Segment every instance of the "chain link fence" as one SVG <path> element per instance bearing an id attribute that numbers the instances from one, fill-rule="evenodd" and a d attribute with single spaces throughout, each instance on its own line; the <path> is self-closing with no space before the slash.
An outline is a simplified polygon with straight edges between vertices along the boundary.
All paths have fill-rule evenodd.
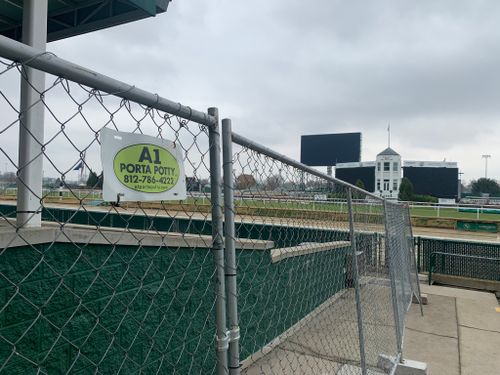
<path id="1" fill-rule="evenodd" d="M 391 272 L 390 279 L 392 284 L 394 313 L 396 322 L 396 332 L 398 339 L 398 352 L 402 354 L 404 339 L 405 317 L 406 313 L 410 306 L 413 296 L 420 302 L 420 294 L 419 283 L 416 265 L 416 257 L 411 228 L 409 210 L 407 206 L 387 201 L 385 201 L 386 239 L 386 251 L 388 252 L 389 266 Z M 420 304 L 422 313 L 422 305 Z"/>
<path id="2" fill-rule="evenodd" d="M 401 357 L 405 315 L 413 294 L 418 294 L 418 288 L 408 207 L 385 201 L 366 192 L 327 176 L 234 133 L 228 120 L 222 120 L 225 170 L 224 191 L 231 190 L 233 205 L 226 206 L 226 223 L 234 220 L 236 232 L 226 237 L 226 246 L 231 243 L 231 237 L 273 241 L 273 247 L 266 251 L 254 249 L 236 251 L 230 273 L 237 279 L 237 288 L 228 290 L 228 301 L 233 300 L 232 323 L 239 326 L 241 337 L 229 350 L 230 359 L 237 356 L 242 359 L 242 374 L 318 373 L 362 374 L 373 373 L 391 373 Z"/>
<path id="3" fill-rule="evenodd" d="M 462 281 L 467 282 L 477 280 L 489 282 L 500 282 L 500 246 L 492 242 L 488 242 L 469 240 L 456 240 L 439 238 L 423 237 L 416 238 L 418 254 L 419 267 L 420 271 L 429 273 L 429 281 L 432 281 L 432 275 L 450 277 L 451 282 L 458 282 Z"/>
<path id="4" fill-rule="evenodd" d="M 17 171 L 17 202 L 9 196 L 3 196 L 0 220 L 0 320 L 0 374 L 55 374 L 210 373 L 226 363 L 218 362 L 214 342 L 217 331 L 216 318 L 217 303 L 223 299 L 212 280 L 218 280 L 215 258 L 222 253 L 221 235 L 213 224 L 211 192 L 200 192 L 200 185 L 210 185 L 211 177 L 210 136 L 211 126 L 162 110 L 162 99 L 152 94 L 153 106 L 129 99 L 137 90 L 133 87 L 107 92 L 55 75 L 47 74 L 45 87 L 40 89 L 29 83 L 33 70 L 26 65 L 32 62 L 61 62 L 49 53 L 21 63 L 3 59 L 0 63 L 0 153 L 7 170 Z M 100 196 L 102 180 L 99 133 L 104 128 L 168 139 L 182 149 L 187 178 L 198 192 L 182 202 L 103 202 Z M 43 166 L 43 189 L 30 185 L 33 175 L 42 171 L 31 168 L 35 162 Z M 32 102 L 24 107 L 20 100 L 19 81 L 29 86 Z M 18 155 L 17 137 L 38 151 Z M 30 131 L 28 121 L 34 121 L 34 127 L 44 126 L 42 133 Z M 34 109 L 42 113 L 40 117 L 29 119 Z M 40 227 L 33 225 L 37 218 L 43 220 Z M 206 123 L 216 118 L 206 114 Z M 110 79 L 98 77 L 101 83 Z"/>
<path id="5" fill-rule="evenodd" d="M 4 178 L 0 206 L 0 374 L 152 374 L 327 373 L 346 374 L 391 373 L 401 356 L 405 312 L 413 294 L 418 295 L 411 231 L 407 207 L 385 201 L 305 166 L 231 132 L 230 120 L 223 120 L 222 145 L 217 109 L 200 112 L 9 40 L 0 37 L 0 164 L 16 173 L 14 182 Z M 100 156 L 100 133 L 104 128 L 170 140 L 182 150 L 188 198 L 178 201 L 130 202 L 103 202 L 101 188 L 103 177 Z M 44 73 L 44 81 L 32 77 Z"/>

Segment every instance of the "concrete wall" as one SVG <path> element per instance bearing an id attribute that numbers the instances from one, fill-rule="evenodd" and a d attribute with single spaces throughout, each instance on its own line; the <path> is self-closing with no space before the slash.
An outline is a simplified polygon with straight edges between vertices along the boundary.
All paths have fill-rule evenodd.
<path id="1" fill-rule="evenodd" d="M 214 331 L 214 296 L 212 283 L 214 268 L 210 248 L 176 248 L 145 246 L 121 246 L 63 243 L 50 243 L 30 246 L 8 247 L 1 253 L 0 270 L 0 366 L 6 362 L 5 373 L 14 374 L 36 373 L 37 365 L 48 374 L 66 373 L 70 367 L 73 374 L 95 373 L 97 366 L 100 374 L 116 374 L 121 367 L 123 373 L 155 373 L 161 367 L 161 373 L 212 373 L 215 365 Z M 242 359 L 255 352 L 289 328 L 346 285 L 345 263 L 350 249 L 346 247 L 287 258 L 275 263 L 271 262 L 270 250 L 238 250 L 238 274 L 242 353 Z M 161 230 L 210 234 L 210 222 L 156 217 L 154 222 L 145 217 L 44 209 L 44 219 L 65 222 L 135 228 L 155 227 Z M 244 224 L 239 224 L 237 230 L 241 237 L 274 240 L 277 247 L 293 246 L 306 241 L 328 242 L 349 238 L 346 232 L 320 229 Z M 14 209 L 3 206 L 1 210 L 5 215 Z M 12 355 L 14 346 L 17 354 Z"/>

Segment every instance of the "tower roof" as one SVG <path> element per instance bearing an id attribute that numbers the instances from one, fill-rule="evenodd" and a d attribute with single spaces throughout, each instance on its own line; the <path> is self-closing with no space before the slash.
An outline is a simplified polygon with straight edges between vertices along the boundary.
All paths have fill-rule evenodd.
<path id="1" fill-rule="evenodd" d="M 379 155 L 395 155 L 399 156 L 399 154 L 391 148 L 389 147 L 387 148 L 378 154 Z"/>

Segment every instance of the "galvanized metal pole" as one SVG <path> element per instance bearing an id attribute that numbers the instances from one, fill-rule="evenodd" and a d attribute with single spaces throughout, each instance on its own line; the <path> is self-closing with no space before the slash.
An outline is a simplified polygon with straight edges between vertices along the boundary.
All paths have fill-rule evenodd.
<path id="1" fill-rule="evenodd" d="M 38 49 L 28 46 L 6 37 L 0 35 L 0 56 L 17 62 L 21 62 L 27 66 L 35 68 L 54 75 L 63 77 L 69 80 L 104 92 L 111 93 L 115 96 L 122 98 L 169 113 L 176 116 L 208 126 L 212 126 L 215 122 L 214 118 L 205 113 L 141 89 L 132 85 L 127 84 L 81 66 L 57 57 L 52 53 L 41 53 Z M 34 3 L 38 3 L 38 0 L 33 0 Z"/>
<path id="2" fill-rule="evenodd" d="M 389 217 L 387 207 L 387 201 L 385 200 L 383 201 L 385 224 L 384 222 L 385 230 L 385 246 L 386 256 L 389 260 L 390 283 L 391 287 L 391 296 L 393 308 L 393 312 L 395 321 L 397 349 L 401 359 L 402 359 L 402 335 L 399 323 L 400 321 L 398 306 L 398 301 L 397 303 L 398 295 L 397 288 L 395 280 L 395 268 L 394 255 L 391 250 L 391 244 L 390 246 L 391 237 L 389 231 L 388 225 Z"/>
<path id="3" fill-rule="evenodd" d="M 228 365 L 230 375 L 240 375 L 239 345 L 240 333 L 237 300 L 237 265 L 235 249 L 235 219 L 234 196 L 233 164 L 232 155 L 232 127 L 230 119 L 222 119 L 222 133 L 224 188 L 225 242 L 226 275 L 227 285 L 227 310 L 229 326 L 229 361 Z"/>
<path id="4" fill-rule="evenodd" d="M 44 120 L 44 106 L 41 100 L 45 87 L 45 73 L 23 65 L 22 69 L 19 125 L 19 149 L 17 189 L 17 227 L 41 227 L 41 209 L 43 166 Z M 24 0 L 22 42 L 44 52 L 46 45 L 48 0 Z"/>
<path id="5" fill-rule="evenodd" d="M 421 316 L 423 316 L 423 307 L 421 297 L 421 291 L 420 286 L 418 269 L 417 262 L 415 254 L 415 249 L 413 233 L 411 219 L 411 214 L 410 209 L 408 204 L 407 207 L 407 217 L 409 228 L 411 240 L 411 250 L 410 256 L 413 257 L 412 259 L 415 265 L 414 269 L 416 277 L 417 290 L 418 296 L 416 296 L 418 300 L 420 306 Z"/>
<path id="6" fill-rule="evenodd" d="M 221 169 L 221 150 L 217 108 L 209 108 L 207 113 L 216 119 L 215 125 L 209 128 L 210 179 L 211 191 L 212 219 L 212 249 L 215 266 L 214 282 L 216 298 L 215 302 L 216 324 L 216 340 L 217 360 L 216 371 L 217 375 L 223 375 L 228 374 L 228 335 L 226 323 L 226 307 L 224 255 L 223 220 L 222 208 Z"/>
<path id="7" fill-rule="evenodd" d="M 354 216 L 352 200 L 352 190 L 348 188 L 347 200 L 349 216 L 350 236 L 352 255 L 352 266 L 354 273 L 354 279 L 355 293 L 357 317 L 357 321 L 359 341 L 359 345 L 362 375 L 367 375 L 366 359 L 364 334 L 362 310 L 359 279 L 359 274 L 357 258 L 357 244 L 354 223 Z"/>

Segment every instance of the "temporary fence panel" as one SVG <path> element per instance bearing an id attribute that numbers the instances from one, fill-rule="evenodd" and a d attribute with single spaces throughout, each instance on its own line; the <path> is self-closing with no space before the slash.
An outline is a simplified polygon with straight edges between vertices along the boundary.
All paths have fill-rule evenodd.
<path id="1" fill-rule="evenodd" d="M 386 219 L 383 200 L 372 196 L 368 193 L 325 175 L 227 130 L 223 134 L 223 143 L 232 157 L 225 156 L 224 189 L 230 189 L 235 203 L 231 209 L 236 229 L 235 237 L 248 237 L 252 241 L 271 240 L 274 247 L 265 251 L 254 249 L 236 251 L 234 272 L 237 280 L 237 290 L 228 290 L 228 299 L 235 293 L 240 336 L 238 348 L 242 363 L 241 371 L 246 374 L 299 372 L 326 373 L 342 370 L 346 373 L 391 373 L 399 359 L 402 336 L 397 334 L 396 329 L 401 323 L 396 318 L 395 309 L 407 301 L 410 268 L 409 254 L 395 255 L 400 251 L 409 251 L 406 232 L 392 227 L 388 232 L 393 243 L 384 246 L 386 235 Z M 318 200 L 318 196 L 337 197 L 340 201 Z M 388 252 L 398 259 L 391 263 Z M 399 221 L 397 225 L 409 225 L 409 221 Z M 407 207 L 394 205 L 407 212 Z M 249 224 L 253 227 L 250 232 L 246 230 Z M 404 319 L 405 309 L 399 314 Z M 391 282 L 397 276 L 401 281 Z M 398 269 L 390 271 L 397 263 Z"/>
<path id="2" fill-rule="evenodd" d="M 406 313 L 410 306 L 414 295 L 420 300 L 419 282 L 417 272 L 415 265 L 415 254 L 409 216 L 409 211 L 406 206 L 385 200 L 385 220 L 386 238 L 385 245 L 391 273 L 391 282 L 393 285 L 393 302 L 395 305 L 394 311 L 397 324 L 396 327 L 398 338 L 398 351 L 402 354 L 404 339 L 405 319 Z"/>
<path id="3" fill-rule="evenodd" d="M 363 202 L 354 203 L 352 207 L 353 224 L 360 275 L 360 299 L 364 337 L 364 349 L 366 353 L 366 364 L 369 369 L 374 369 L 384 363 L 387 370 L 387 364 L 394 366 L 398 361 L 400 337 L 397 331 L 395 310 L 397 298 L 395 284 L 391 283 L 391 279 L 408 270 L 403 269 L 393 270 L 390 257 L 391 253 L 385 234 L 387 222 L 385 215 L 384 201 L 372 201 L 368 204 Z M 354 196 L 361 198 L 359 192 L 355 192 Z"/>

